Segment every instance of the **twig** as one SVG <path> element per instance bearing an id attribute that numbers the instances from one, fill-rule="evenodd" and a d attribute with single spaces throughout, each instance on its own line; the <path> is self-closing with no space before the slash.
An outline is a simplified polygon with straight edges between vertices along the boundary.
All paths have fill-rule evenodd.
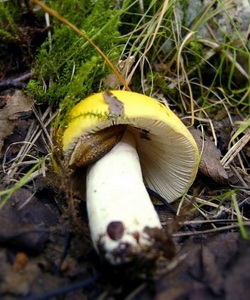
<path id="1" fill-rule="evenodd" d="M 176 233 L 171 236 L 175 237 L 181 237 L 197 235 L 209 234 L 216 233 L 222 231 L 224 231 L 232 229 L 239 229 L 239 225 L 228 225 L 230 226 L 226 226 L 215 228 L 217 229 L 212 229 L 200 231 L 189 232 L 181 233 Z M 244 222 L 243 225 L 246 226 L 250 226 L 250 222 Z"/>

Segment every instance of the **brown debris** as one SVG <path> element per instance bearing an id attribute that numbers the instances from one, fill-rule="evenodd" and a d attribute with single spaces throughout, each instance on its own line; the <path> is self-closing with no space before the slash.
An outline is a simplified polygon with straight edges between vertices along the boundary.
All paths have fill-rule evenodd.
<path id="1" fill-rule="evenodd" d="M 109 111 L 112 119 L 113 117 L 114 119 L 124 114 L 124 107 L 123 102 L 122 102 L 109 91 L 106 91 L 102 93 L 104 99 L 107 104 L 108 102 L 109 107 Z"/>
<path id="2" fill-rule="evenodd" d="M 0 250 L 0 259 L 1 263 L 0 274 L 0 295 L 1 299 L 27 299 L 29 295 L 40 295 L 47 292 L 48 290 L 52 290 L 57 289 L 67 284 L 68 280 L 64 278 L 57 277 L 49 273 L 43 272 L 40 266 L 43 262 L 43 259 L 39 258 L 30 258 L 26 265 L 24 269 L 18 270 L 13 270 L 13 266 L 8 262 L 8 254 L 10 253 Z"/>
<path id="3" fill-rule="evenodd" d="M 7 247 L 13 247 L 16 249 L 23 249 L 38 253 L 43 250 L 49 238 L 49 230 L 45 226 L 55 226 L 58 222 L 58 216 L 46 206 L 42 203 L 26 189 L 21 188 L 14 192 L 12 196 L 4 206 L 0 209 L 0 245 Z"/>
<path id="4" fill-rule="evenodd" d="M 34 99 L 30 96 L 26 96 L 22 91 L 18 90 L 12 91 L 8 90 L 1 97 L 0 120 L 0 157 L 3 155 L 2 148 L 4 144 L 4 140 L 13 133 L 14 127 L 18 125 L 20 120 L 27 117 L 31 115 L 32 111 L 32 107 L 34 103 Z"/>
<path id="5" fill-rule="evenodd" d="M 198 146 L 199 151 L 201 155 L 200 163 L 199 167 L 199 171 L 203 174 L 215 181 L 221 184 L 227 184 L 228 178 L 227 172 L 225 170 L 220 162 L 221 153 L 220 151 L 211 140 L 207 136 L 203 136 L 202 132 L 199 130 L 192 128 L 190 131 L 194 138 Z"/>
<path id="6" fill-rule="evenodd" d="M 29 260 L 27 255 L 23 252 L 18 252 L 15 257 L 15 261 L 13 266 L 13 270 L 17 272 L 18 271 L 23 270 L 26 266 L 28 262 L 28 260 Z"/>
<path id="7" fill-rule="evenodd" d="M 250 293 L 250 288 L 248 283 L 250 279 L 250 275 L 248 270 L 249 266 L 250 248 L 247 241 L 241 239 L 238 233 L 227 233 L 213 236 L 198 240 L 195 238 L 190 238 L 184 245 L 176 258 L 185 255 L 185 259 L 173 270 L 156 282 L 156 292 L 155 299 L 160 300 L 166 299 L 170 300 L 177 299 L 239 299 L 245 300 Z"/>

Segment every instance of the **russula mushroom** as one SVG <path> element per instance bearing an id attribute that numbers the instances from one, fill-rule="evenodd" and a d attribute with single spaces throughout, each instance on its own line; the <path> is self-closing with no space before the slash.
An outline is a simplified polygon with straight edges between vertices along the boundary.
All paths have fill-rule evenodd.
<path id="1" fill-rule="evenodd" d="M 197 146 L 190 132 L 175 114 L 165 106 L 152 98 L 138 93 L 123 91 L 109 91 L 95 94 L 85 99 L 76 105 L 70 113 L 70 121 L 61 136 L 61 143 L 64 163 L 71 169 L 88 165 L 86 183 L 86 197 L 90 231 L 95 249 L 108 261 L 115 265 L 141 258 L 151 258 L 164 252 L 164 244 L 159 246 L 161 238 L 164 243 L 162 226 L 148 194 L 145 185 L 163 197 L 170 203 L 183 195 L 192 184 L 197 172 L 199 158 Z"/>

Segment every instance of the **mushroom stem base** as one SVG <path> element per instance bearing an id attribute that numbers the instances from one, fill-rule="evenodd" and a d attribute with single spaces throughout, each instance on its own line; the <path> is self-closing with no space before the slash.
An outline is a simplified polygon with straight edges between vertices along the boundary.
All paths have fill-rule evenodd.
<path id="1" fill-rule="evenodd" d="M 107 154 L 88 168 L 87 177 L 87 206 L 91 236 L 96 250 L 109 262 L 115 265 L 124 263 L 135 259 L 146 258 L 151 259 L 161 255 L 164 250 L 166 237 L 161 226 L 160 221 L 145 187 L 143 181 L 139 159 L 136 149 L 135 140 L 132 134 L 126 131 L 121 141 Z"/>

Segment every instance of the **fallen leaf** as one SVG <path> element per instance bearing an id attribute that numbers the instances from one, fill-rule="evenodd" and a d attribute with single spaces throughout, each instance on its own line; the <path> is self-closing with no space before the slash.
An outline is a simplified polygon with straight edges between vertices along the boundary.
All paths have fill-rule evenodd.
<path id="1" fill-rule="evenodd" d="M 21 188 L 14 192 L 6 204 L 2 208 L 0 211 L 0 245 L 4 245 L 4 247 L 15 247 L 15 249 L 27 250 L 38 253 L 42 251 L 49 239 L 50 234 L 48 227 L 57 225 L 59 222 L 58 216 L 43 203 L 38 200 L 31 192 L 23 188 Z"/>
<path id="2" fill-rule="evenodd" d="M 28 119 L 19 119 L 15 120 L 15 124 L 11 134 L 5 138 L 4 139 L 4 144 L 2 148 L 2 153 L 4 153 L 5 158 L 6 162 L 11 161 L 9 160 L 13 159 L 23 146 L 23 141 L 25 141 L 26 136 L 29 129 L 32 123 L 32 119 L 30 118 Z"/>
<path id="3" fill-rule="evenodd" d="M 217 149 L 215 145 L 207 136 L 203 136 L 202 132 L 199 130 L 192 128 L 190 131 L 194 138 L 197 144 L 199 151 L 201 154 L 201 158 L 199 166 L 199 171 L 203 174 L 215 181 L 221 184 L 227 184 L 228 179 L 228 175 L 224 168 L 220 162 L 221 153 L 219 149 Z"/>
<path id="4" fill-rule="evenodd" d="M 116 119 L 117 117 L 122 115 L 123 113 L 124 115 L 124 107 L 123 102 L 122 102 L 110 92 L 108 91 L 106 91 L 102 93 L 104 99 L 107 104 L 109 104 L 109 111 L 112 119 Z"/>
<path id="5" fill-rule="evenodd" d="M 197 261 L 195 265 L 194 263 L 194 269 L 191 269 L 190 272 L 196 279 L 196 280 L 201 281 L 206 284 L 207 287 L 213 291 L 213 293 L 219 296 L 222 293 L 223 279 L 222 275 L 221 275 L 219 267 L 216 261 L 215 256 L 210 250 L 207 246 L 202 245 L 201 250 L 197 258 Z M 198 264 L 198 269 L 197 267 Z"/>
<path id="6" fill-rule="evenodd" d="M 27 118 L 32 112 L 32 108 L 34 101 L 32 97 L 26 95 L 20 90 L 14 90 L 14 94 L 12 90 L 7 90 L 4 95 L 1 96 L 1 101 L 2 105 L 0 107 L 0 129 L 1 127 L 0 134 L 0 157 L 2 154 L 2 148 L 4 144 L 4 139 L 13 133 L 13 130 L 19 119 Z"/>
<path id="7" fill-rule="evenodd" d="M 211 236 L 204 236 L 200 240 L 197 237 L 186 240 L 181 249 L 175 258 L 176 260 L 185 254 L 185 259 L 180 262 L 176 267 L 168 272 L 156 281 L 154 299 L 159 300 L 190 299 L 194 300 L 207 299 L 243 299 L 249 299 L 248 295 L 250 291 L 249 283 L 250 277 L 249 269 L 250 257 L 250 252 L 249 241 L 242 239 L 239 233 L 228 233 Z"/>
<path id="8" fill-rule="evenodd" d="M 131 69 L 135 61 L 135 57 L 133 56 L 131 56 L 124 60 L 119 60 L 117 64 L 118 69 L 123 77 L 126 81 L 128 85 L 131 78 L 131 74 L 133 71 L 134 70 L 131 71 Z M 120 85 L 121 85 L 120 81 L 116 75 L 116 74 L 113 73 L 106 76 L 103 81 L 105 87 L 108 89 L 116 90 L 119 89 Z"/>
<path id="9" fill-rule="evenodd" d="M 230 265 L 229 263 L 226 271 L 225 288 L 226 299 L 240 299 L 244 300 L 245 299 L 249 299 L 250 292 L 250 288 L 249 284 L 250 280 L 249 265 L 250 249 L 249 244 L 249 240 L 240 239 L 238 246 L 238 252 L 235 256 Z"/>

